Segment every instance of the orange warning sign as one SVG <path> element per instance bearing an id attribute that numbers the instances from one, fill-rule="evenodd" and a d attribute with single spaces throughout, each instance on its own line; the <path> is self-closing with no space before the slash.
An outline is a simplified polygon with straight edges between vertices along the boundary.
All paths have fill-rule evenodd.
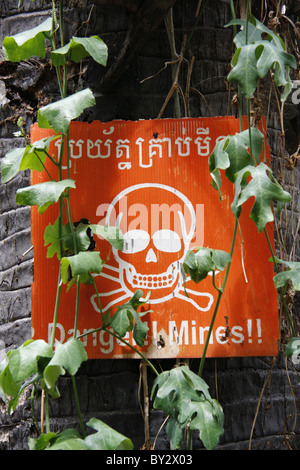
<path id="1" fill-rule="evenodd" d="M 230 208 L 233 197 L 233 184 L 224 180 L 222 186 L 222 201 L 212 187 L 208 164 L 208 158 L 219 138 L 239 131 L 238 121 L 233 117 L 169 119 L 158 120 L 70 123 L 70 160 L 69 177 L 76 181 L 76 189 L 70 189 L 73 222 L 88 219 L 91 224 L 119 226 L 124 236 L 124 247 L 122 251 L 112 247 L 108 242 L 95 235 L 96 248 L 105 264 L 101 273 L 94 276 L 103 311 L 114 313 L 117 307 L 129 301 L 137 289 L 142 289 L 145 298 L 150 291 L 150 299 L 142 309 L 148 312 L 142 318 L 149 328 L 143 351 L 150 358 L 174 358 L 201 357 L 217 297 L 210 275 L 197 284 L 188 278 L 184 289 L 181 266 L 188 250 L 198 245 L 230 252 L 235 220 Z M 251 200 L 243 208 L 231 270 L 215 323 L 206 357 L 277 355 L 279 335 L 277 301 L 269 250 L 264 234 L 259 234 L 255 225 L 249 218 Z M 42 214 L 32 207 L 32 242 L 34 246 L 34 282 L 32 288 L 32 325 L 35 338 L 50 339 L 52 331 L 59 263 L 56 256 L 48 259 L 43 237 L 46 226 L 54 223 L 58 215 L 58 208 L 55 203 Z M 127 358 L 138 357 L 132 349 L 105 331 L 101 330 L 82 337 L 89 358 Z M 102 323 L 97 297 L 93 285 L 82 285 L 78 326 L 78 335 L 99 328 Z M 56 335 L 57 340 L 63 342 L 73 335 L 76 289 L 74 285 L 67 293 L 64 285 L 61 298 Z M 32 127 L 32 142 L 49 136 L 49 130 Z M 48 174 L 33 172 L 32 185 L 47 180 Z M 51 142 L 50 153 L 58 156 L 60 139 Z M 222 283 L 224 271 L 215 276 L 218 287 Z M 130 332 L 125 338 L 137 348 Z M 273 228 L 271 224 L 266 228 L 273 241 Z M 67 178 L 66 164 L 63 170 L 63 178 Z"/>

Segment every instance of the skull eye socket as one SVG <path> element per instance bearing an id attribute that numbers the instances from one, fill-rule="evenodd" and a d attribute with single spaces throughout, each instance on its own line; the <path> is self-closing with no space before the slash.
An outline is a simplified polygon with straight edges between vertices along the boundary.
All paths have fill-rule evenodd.
<path id="1" fill-rule="evenodd" d="M 179 252 L 181 248 L 181 241 L 179 235 L 175 232 L 171 230 L 165 229 L 161 229 L 163 230 L 159 230 L 153 234 L 153 242 L 156 248 L 160 251 L 171 253 Z"/>
<path id="2" fill-rule="evenodd" d="M 139 252 L 145 250 L 148 245 L 150 241 L 150 236 L 146 231 L 142 230 L 130 230 L 124 234 L 124 238 L 123 253 L 131 254 Z"/>

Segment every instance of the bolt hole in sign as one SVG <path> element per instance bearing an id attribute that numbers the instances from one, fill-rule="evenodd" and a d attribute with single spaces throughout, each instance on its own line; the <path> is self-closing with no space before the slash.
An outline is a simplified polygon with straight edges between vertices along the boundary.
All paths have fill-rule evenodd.
<path id="1" fill-rule="evenodd" d="M 219 138 L 239 132 L 238 120 L 233 117 L 198 118 L 83 123 L 73 121 L 70 128 L 70 150 L 69 177 L 76 181 L 76 189 L 70 189 L 73 222 L 86 219 L 92 224 L 119 226 L 124 236 L 124 248 L 121 252 L 95 234 L 96 248 L 105 264 L 100 274 L 94 276 L 103 311 L 113 315 L 119 306 L 129 301 L 138 289 L 142 290 L 145 298 L 150 291 L 150 299 L 138 311 L 147 312 L 141 319 L 149 328 L 142 352 L 149 358 L 184 358 L 201 357 L 217 297 L 210 275 L 197 284 L 188 278 L 184 289 L 181 266 L 189 248 L 202 246 L 229 252 L 235 223 L 231 208 L 234 186 L 223 177 L 221 202 L 217 191 L 212 188 L 208 164 L 208 158 Z M 277 354 L 279 337 L 277 297 L 273 281 L 273 266 L 269 261 L 270 253 L 264 234 L 260 234 L 249 216 L 253 201 L 243 207 L 230 274 L 215 322 L 207 353 L 207 357 L 264 356 Z M 32 207 L 32 242 L 34 246 L 34 282 L 32 288 L 32 323 L 34 338 L 50 339 L 52 331 L 59 263 L 56 256 L 47 259 L 47 248 L 44 244 L 44 229 L 58 218 L 58 207 L 55 203 L 42 214 L 38 213 L 36 206 Z M 90 358 L 133 358 L 138 356 L 131 348 L 103 330 L 81 337 Z M 81 285 L 78 336 L 102 326 L 102 319 L 93 285 Z M 56 339 L 62 343 L 73 335 L 76 294 L 75 285 L 68 290 L 64 284 L 59 312 Z M 49 136 L 49 130 L 39 129 L 36 123 L 32 129 L 32 142 Z M 46 172 L 32 172 L 32 185 L 49 179 Z M 57 159 L 60 143 L 59 139 L 52 141 L 50 151 Z M 224 271 L 215 276 L 216 285 L 221 286 Z M 124 338 L 138 348 L 130 331 Z M 273 244 L 273 225 L 268 223 L 268 232 Z M 63 179 L 68 177 L 66 155 Z M 263 157 L 269 159 L 269 151 L 266 147 Z"/>

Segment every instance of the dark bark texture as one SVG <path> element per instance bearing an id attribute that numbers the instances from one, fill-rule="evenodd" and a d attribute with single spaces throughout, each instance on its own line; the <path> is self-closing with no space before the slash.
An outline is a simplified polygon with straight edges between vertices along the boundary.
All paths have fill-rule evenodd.
<path id="1" fill-rule="evenodd" d="M 109 61 L 106 69 L 88 59 L 70 70 L 69 93 L 88 86 L 94 91 L 98 105 L 83 114 L 82 119 L 109 121 L 113 119 L 135 120 L 157 118 L 172 85 L 172 65 L 164 66 L 173 59 L 164 19 L 165 14 L 173 7 L 176 52 L 180 53 L 185 37 L 186 47 L 178 78 L 182 92 L 179 96 L 181 116 L 214 116 L 236 114 L 236 109 L 231 102 L 235 90 L 227 85 L 226 79 L 233 50 L 231 28 L 223 28 L 231 19 L 229 0 L 212 0 L 208 2 L 195 0 L 70 0 L 66 5 L 66 22 L 67 36 L 82 36 L 96 34 L 102 37 L 109 47 Z M 212 395 L 217 397 L 223 407 L 225 416 L 225 432 L 218 449 L 300 449 L 299 421 L 294 425 L 299 413 L 299 365 L 286 361 L 281 352 L 277 358 L 240 358 L 207 360 L 204 371 L 204 378 L 209 384 Z M 30 237 L 30 208 L 15 205 L 15 189 L 29 184 L 30 174 L 24 171 L 7 184 L 0 184 L 0 340 L 4 342 L 7 350 L 18 346 L 31 336 L 30 311 L 31 283 L 33 279 L 33 253 Z M 93 360 L 83 365 L 78 375 L 78 391 L 85 422 L 94 415 L 133 440 L 136 449 L 142 448 L 145 440 L 144 424 L 139 401 L 140 360 Z M 10 149 L 23 145 L 22 139 L 13 136 L 18 118 L 22 115 L 28 134 L 31 124 L 36 121 L 37 107 L 59 98 L 54 71 L 48 61 L 32 59 L 21 64 L 5 63 L 0 54 L 0 159 Z M 268 133 L 272 156 L 272 164 L 277 176 L 292 188 L 294 200 L 293 209 L 287 211 L 283 239 L 277 243 L 278 250 L 283 246 L 287 254 L 292 251 L 297 261 L 300 255 L 297 223 L 300 210 L 299 171 L 296 167 L 299 141 L 300 115 L 299 106 L 288 101 L 285 108 L 284 125 L 286 132 L 286 158 L 281 160 L 281 130 L 276 101 L 273 95 L 269 98 L 270 85 L 267 80 L 262 85 L 262 107 L 257 110 L 268 116 Z M 51 2 L 44 0 L 24 0 L 22 8 L 17 10 L 17 0 L 0 0 L 0 43 L 5 37 L 35 26 L 51 14 Z M 27 449 L 28 436 L 34 436 L 34 426 L 30 411 L 30 403 L 26 395 L 12 416 L 8 416 L 0 398 L 0 449 Z M 51 426 L 54 431 L 78 426 L 71 383 L 68 377 L 61 377 L 60 382 L 61 399 L 51 402 Z M 157 434 L 165 417 L 161 412 L 150 410 L 150 436 L 152 443 L 156 439 L 156 449 L 169 449 L 169 442 L 164 428 Z M 167 103 L 162 117 L 174 117 L 174 98 Z M 289 337 L 287 321 L 281 321 L 283 340 Z M 299 315 L 299 302 L 296 297 L 293 313 L 296 322 Z M 165 369 L 172 367 L 175 361 L 165 360 L 160 365 Z M 196 371 L 198 367 L 198 360 L 192 360 L 189 366 Z M 299 2 L 294 2 L 294 14 L 299 14 Z M 154 378 L 149 370 L 148 378 L 150 390 Z M 194 17 L 201 2 L 200 18 Z M 200 441 L 195 439 L 194 448 L 201 448 Z M 177 70 L 178 62 L 173 65 L 173 72 Z M 286 166 L 290 158 L 290 169 Z"/>

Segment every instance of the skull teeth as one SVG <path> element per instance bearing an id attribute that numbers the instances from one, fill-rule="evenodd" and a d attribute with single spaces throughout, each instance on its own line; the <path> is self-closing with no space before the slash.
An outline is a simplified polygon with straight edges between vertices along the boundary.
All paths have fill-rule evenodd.
<path id="1" fill-rule="evenodd" d="M 134 288 L 155 289 L 171 287 L 174 283 L 177 277 L 178 270 L 174 270 L 174 268 L 164 273 L 160 274 L 153 274 L 147 275 L 135 272 L 127 269 L 126 272 L 127 279 Z"/>

